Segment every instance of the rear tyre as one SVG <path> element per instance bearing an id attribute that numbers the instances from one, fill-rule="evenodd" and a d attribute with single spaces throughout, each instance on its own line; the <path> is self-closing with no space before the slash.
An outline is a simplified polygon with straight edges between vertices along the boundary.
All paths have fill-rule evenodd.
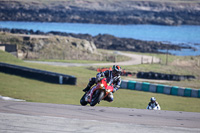
<path id="1" fill-rule="evenodd" d="M 87 91 L 82 97 L 80 100 L 80 104 L 83 106 L 86 106 L 87 104 L 86 100 L 85 102 L 85 98 Z"/>
<path id="2" fill-rule="evenodd" d="M 104 96 L 104 91 L 97 90 L 94 94 L 90 103 L 90 106 L 94 106 L 102 100 Z"/>

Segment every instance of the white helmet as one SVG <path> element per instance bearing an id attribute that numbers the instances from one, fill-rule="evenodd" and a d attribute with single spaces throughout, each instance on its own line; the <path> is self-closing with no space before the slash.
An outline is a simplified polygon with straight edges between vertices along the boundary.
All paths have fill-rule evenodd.
<path id="1" fill-rule="evenodd" d="M 157 100 L 155 99 L 157 98 L 151 97 L 150 101 L 153 103 Z"/>

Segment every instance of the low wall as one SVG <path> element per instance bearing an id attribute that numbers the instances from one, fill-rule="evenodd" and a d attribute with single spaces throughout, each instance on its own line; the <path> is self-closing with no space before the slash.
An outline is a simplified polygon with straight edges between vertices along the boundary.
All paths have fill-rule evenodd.
<path id="1" fill-rule="evenodd" d="M 191 97 L 200 98 L 200 89 L 183 88 L 176 86 L 170 86 L 159 84 L 152 84 L 145 82 L 139 82 L 127 80 L 122 80 L 120 88 L 125 89 L 136 90 L 149 92 L 165 94 L 170 95 L 180 96 Z"/>
<path id="2" fill-rule="evenodd" d="M 0 61 L 0 72 L 2 72 L 6 73 L 20 76 L 28 78 L 30 78 L 46 82 L 54 83 L 59 84 L 65 84 L 76 85 L 76 77 L 69 75 L 62 74 L 53 72 L 47 71 L 36 69 L 20 66 L 5 63 L 1 63 Z"/>

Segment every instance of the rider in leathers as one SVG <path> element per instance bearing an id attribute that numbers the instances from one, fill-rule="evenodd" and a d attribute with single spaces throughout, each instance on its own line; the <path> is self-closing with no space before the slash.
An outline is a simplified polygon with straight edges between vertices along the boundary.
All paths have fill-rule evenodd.
<path id="1" fill-rule="evenodd" d="M 113 83 L 114 88 L 113 92 L 110 92 L 106 98 L 103 99 L 109 101 L 107 102 L 112 102 L 114 98 L 113 95 L 113 93 L 119 89 L 121 82 L 121 76 L 120 78 L 121 71 L 121 67 L 117 66 L 119 65 L 115 65 L 112 67 L 112 71 L 108 70 L 104 71 L 106 72 L 99 73 L 96 75 L 96 79 L 95 77 L 91 78 L 86 88 L 83 90 L 84 92 L 89 91 L 92 86 L 99 81 L 101 77 L 105 77 L 107 79 L 107 83 L 111 83 L 109 84 Z"/>
<path id="2" fill-rule="evenodd" d="M 156 98 L 152 97 L 150 100 L 149 105 L 148 103 L 147 109 L 154 110 L 161 110 L 160 106 L 156 100 Z"/>

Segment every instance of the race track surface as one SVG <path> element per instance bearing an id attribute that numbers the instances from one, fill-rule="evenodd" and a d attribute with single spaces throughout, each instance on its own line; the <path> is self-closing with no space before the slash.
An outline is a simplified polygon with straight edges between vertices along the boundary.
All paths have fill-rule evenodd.
<path id="1" fill-rule="evenodd" d="M 0 133 L 14 133 L 12 132 L 20 133 L 35 132 L 50 133 L 57 133 L 76 132 L 85 133 L 100 132 L 128 133 L 132 132 L 143 133 L 149 132 L 180 133 L 200 133 L 200 113 L 185 112 L 177 111 L 157 111 L 142 109 L 125 108 L 105 107 L 96 106 L 96 107 L 74 105 L 52 104 L 42 103 L 24 102 L 20 102 L 8 101 L 0 100 Z"/>
<path id="2" fill-rule="evenodd" d="M 160 60 L 158 58 L 150 56 L 143 55 L 133 54 L 125 53 L 121 52 L 117 52 L 117 54 L 129 57 L 132 59 L 130 60 L 121 62 L 109 63 L 90 63 L 92 64 L 88 63 L 87 64 L 79 63 L 69 63 L 57 62 L 53 62 L 37 61 L 28 61 L 28 60 L 24 62 L 34 63 L 45 64 L 55 66 L 71 67 L 78 66 L 106 66 L 111 65 L 109 66 L 116 65 L 121 65 L 119 66 L 126 65 L 137 65 L 142 63 L 140 62 L 147 63 L 152 63 L 152 60 L 154 64 L 155 63 L 158 63 Z M 153 60 L 152 59 L 153 57 Z"/>

